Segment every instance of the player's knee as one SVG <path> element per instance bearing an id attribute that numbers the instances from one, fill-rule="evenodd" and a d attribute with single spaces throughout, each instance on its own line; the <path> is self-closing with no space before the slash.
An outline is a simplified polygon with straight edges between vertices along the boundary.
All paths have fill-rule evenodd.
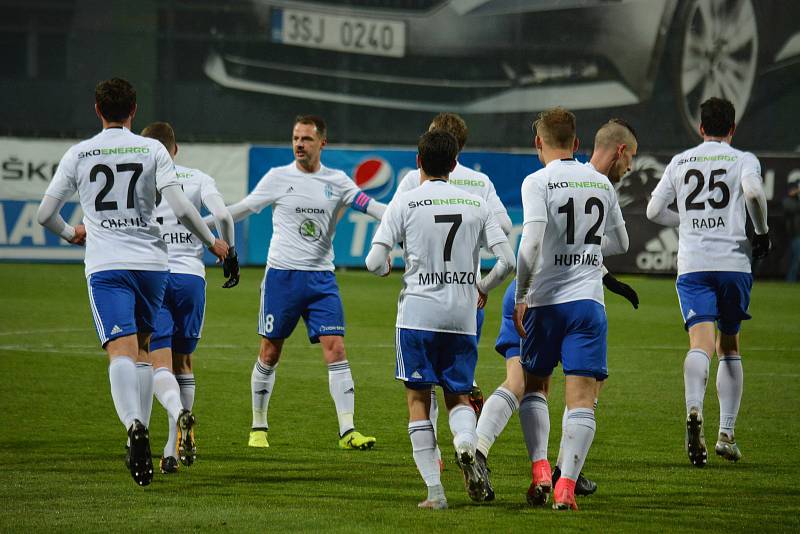
<path id="1" fill-rule="evenodd" d="M 526 393 L 543 393 L 546 397 L 549 393 L 550 377 L 540 377 L 526 372 L 524 391 Z"/>
<path id="2" fill-rule="evenodd" d="M 173 372 L 176 374 L 187 374 L 192 372 L 191 358 L 191 354 L 181 354 L 177 353 L 172 355 L 172 362 Z"/>
<path id="3" fill-rule="evenodd" d="M 524 376 L 519 377 L 517 376 L 508 376 L 503 384 L 503 387 L 510 391 L 519 400 L 522 398 L 525 392 L 525 385 Z"/>
<path id="4" fill-rule="evenodd" d="M 266 339 L 262 339 L 259 354 L 259 359 L 262 364 L 270 365 L 273 366 L 277 364 L 280 358 L 282 345 L 274 343 Z"/>
<path id="5" fill-rule="evenodd" d="M 716 344 L 716 350 L 718 357 L 733 355 L 739 355 L 739 343 L 738 334 L 734 335 L 720 334 Z"/>
<path id="6" fill-rule="evenodd" d="M 323 349 L 323 353 L 326 363 L 330 364 L 346 360 L 346 353 L 344 343 L 342 338 L 338 336 L 329 336 L 334 339 L 327 339 L 322 342 Z"/>

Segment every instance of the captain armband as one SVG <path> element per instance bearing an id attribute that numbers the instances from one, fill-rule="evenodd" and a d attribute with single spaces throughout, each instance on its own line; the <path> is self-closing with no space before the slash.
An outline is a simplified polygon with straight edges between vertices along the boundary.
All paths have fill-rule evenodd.
<path id="1" fill-rule="evenodd" d="M 362 192 L 359 192 L 354 199 L 351 205 L 352 209 L 363 213 L 367 213 L 367 208 L 369 204 L 372 199 L 366 194 Z"/>

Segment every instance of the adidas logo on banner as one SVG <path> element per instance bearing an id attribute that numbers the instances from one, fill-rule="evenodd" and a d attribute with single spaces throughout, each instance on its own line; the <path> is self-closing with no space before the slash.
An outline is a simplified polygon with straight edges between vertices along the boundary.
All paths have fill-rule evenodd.
<path id="1" fill-rule="evenodd" d="M 123 331 L 122 330 L 118 325 L 114 325 L 111 331 L 110 330 L 110 335 L 114 335 L 119 333 Z"/>
<path id="2" fill-rule="evenodd" d="M 665 228 L 656 237 L 648 241 L 645 245 L 645 250 L 636 255 L 636 263 L 638 268 L 644 271 L 677 271 L 678 231 L 674 228 Z"/>
<path id="3" fill-rule="evenodd" d="M 411 376 L 412 378 L 417 379 L 422 379 L 422 378 L 421 374 L 417 371 L 414 371 Z"/>

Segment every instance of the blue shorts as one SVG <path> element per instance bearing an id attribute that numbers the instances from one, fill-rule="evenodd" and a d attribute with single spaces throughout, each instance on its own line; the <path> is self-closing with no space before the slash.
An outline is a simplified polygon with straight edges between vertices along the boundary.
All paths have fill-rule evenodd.
<path id="1" fill-rule="evenodd" d="M 507 359 L 514 357 L 519 357 L 521 352 L 520 348 L 521 342 L 521 338 L 516 329 L 513 319 L 513 315 L 515 307 L 515 301 L 516 281 L 514 280 L 507 288 L 503 296 L 502 309 L 502 317 L 499 332 L 495 344 L 495 350 Z"/>
<path id="2" fill-rule="evenodd" d="M 751 273 L 735 272 L 694 272 L 681 275 L 677 278 L 676 287 L 686 330 L 695 324 L 703 322 L 716 322 L 719 329 L 723 334 L 734 335 L 739 332 L 742 320 L 747 320 L 752 317 L 747 313 L 752 285 L 752 277 Z"/>
<path id="3" fill-rule="evenodd" d="M 477 357 L 477 336 L 463 334 L 396 328 L 396 378 L 405 382 L 406 386 L 412 389 L 422 389 L 429 388 L 433 385 L 440 385 L 447 393 L 458 394 L 467 394 L 472 390 Z"/>
<path id="4" fill-rule="evenodd" d="M 168 273 L 163 271 L 109 270 L 92 273 L 87 280 L 89 300 L 98 336 L 103 347 L 111 340 L 138 333 L 154 332 L 157 314 L 163 299 Z"/>
<path id="5" fill-rule="evenodd" d="M 158 311 L 155 330 L 151 338 L 150 349 L 155 350 L 163 348 L 171 348 L 175 354 L 189 354 L 193 353 L 200 338 L 204 320 L 206 283 L 203 277 L 191 274 L 169 273 L 162 306 Z"/>
<path id="6" fill-rule="evenodd" d="M 344 336 L 345 332 L 344 313 L 334 273 L 329 271 L 299 271 L 268 268 L 262 281 L 258 333 L 267 339 L 283 339 L 290 336 L 301 316 L 306 324 L 309 339 L 313 343 L 319 343 L 319 336 Z"/>
<path id="7" fill-rule="evenodd" d="M 479 307 L 476 314 L 476 342 L 479 343 L 480 341 L 482 329 L 485 317 L 485 309 Z"/>
<path id="8" fill-rule="evenodd" d="M 587 376 L 602 380 L 608 377 L 607 360 L 607 323 L 604 306 L 594 300 L 580 300 L 566 303 L 530 308 L 523 319 L 527 336 L 522 342 L 522 350 L 521 363 L 527 372 L 540 377 L 550 376 L 560 360 L 565 375 Z"/>

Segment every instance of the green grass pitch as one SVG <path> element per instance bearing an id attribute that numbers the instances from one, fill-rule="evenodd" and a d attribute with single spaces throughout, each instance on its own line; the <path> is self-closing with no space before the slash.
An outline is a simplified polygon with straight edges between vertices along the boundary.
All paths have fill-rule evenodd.
<path id="1" fill-rule="evenodd" d="M 156 475 L 149 488 L 137 488 L 123 465 L 125 434 L 111 403 L 106 360 L 93 331 L 82 266 L 3 264 L 0 275 L 0 530 L 85 530 L 89 531 L 207 529 L 235 531 L 430 531 L 475 532 L 564 530 L 569 531 L 798 531 L 800 527 L 800 431 L 796 411 L 800 403 L 800 286 L 758 281 L 753 291 L 752 316 L 742 330 L 745 391 L 736 434 L 745 457 L 733 465 L 711 453 L 706 469 L 691 468 L 684 451 L 682 363 L 686 347 L 672 279 L 623 277 L 638 290 L 643 304 L 637 312 L 618 296 L 607 294 L 610 378 L 598 405 L 596 438 L 583 472 L 600 484 L 596 495 L 579 499 L 578 514 L 528 508 L 524 495 L 529 482 L 529 466 L 516 415 L 488 457 L 497 496 L 495 503 L 480 505 L 469 502 L 456 465 L 448 460 L 443 480 L 451 509 L 437 513 L 415 508 L 426 493 L 411 456 L 403 387 L 394 380 L 394 325 L 399 274 L 383 280 L 357 270 L 337 273 L 348 318 L 346 345 L 356 384 L 356 425 L 361 431 L 379 438 L 374 451 L 339 451 L 335 415 L 319 347 L 309 345 L 302 325 L 286 343 L 270 408 L 270 449 L 256 450 L 246 447 L 250 418 L 249 378 L 258 347 L 256 324 L 261 269 L 245 268 L 239 288 L 222 291 L 220 269 L 210 269 L 205 334 L 196 353 L 198 462 L 173 476 Z M 493 350 L 502 291 L 491 294 L 476 376 L 487 396 L 504 379 L 504 362 Z M 550 404 L 552 420 L 550 459 L 556 458 L 563 404 L 563 378 L 557 369 Z M 714 361 L 706 399 L 706 434 L 713 446 L 718 420 Z M 151 426 L 156 461 L 166 435 L 166 415 L 156 401 Z M 445 414 L 439 420 L 441 444 L 447 460 L 453 453 Z"/>

